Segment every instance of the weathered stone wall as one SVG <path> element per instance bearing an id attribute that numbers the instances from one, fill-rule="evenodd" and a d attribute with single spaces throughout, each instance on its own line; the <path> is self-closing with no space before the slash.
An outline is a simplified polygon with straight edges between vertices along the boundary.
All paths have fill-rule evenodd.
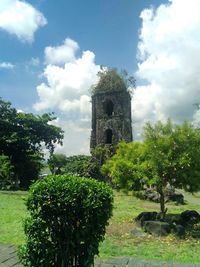
<path id="1" fill-rule="evenodd" d="M 121 140 L 124 140 L 128 142 L 132 141 L 132 137 L 131 114 L 131 101 L 130 94 L 125 91 L 114 91 L 110 92 L 100 92 L 92 96 L 92 128 L 90 148 L 94 148 L 100 144 L 106 144 L 109 138 L 107 136 L 107 131 L 112 131 L 112 144 L 115 145 Z M 113 114 L 109 114 L 111 109 Z M 106 110 L 107 107 L 109 111 Z"/>

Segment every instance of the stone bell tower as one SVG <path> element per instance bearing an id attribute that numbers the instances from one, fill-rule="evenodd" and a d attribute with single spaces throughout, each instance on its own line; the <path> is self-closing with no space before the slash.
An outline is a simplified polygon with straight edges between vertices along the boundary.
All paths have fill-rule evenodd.
<path id="1" fill-rule="evenodd" d="M 90 143 L 90 150 L 101 144 L 103 145 L 106 144 L 115 146 L 119 141 L 123 140 L 127 142 L 132 142 L 131 110 L 131 97 L 129 92 L 128 92 L 124 82 L 120 76 L 114 71 L 114 79 L 117 77 L 118 83 L 111 82 L 109 88 L 101 88 L 101 83 L 99 83 L 92 95 L 92 129 Z"/>

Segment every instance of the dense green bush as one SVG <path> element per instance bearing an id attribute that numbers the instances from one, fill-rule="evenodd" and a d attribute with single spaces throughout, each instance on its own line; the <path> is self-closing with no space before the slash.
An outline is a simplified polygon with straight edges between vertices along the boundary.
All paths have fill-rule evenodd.
<path id="1" fill-rule="evenodd" d="M 99 242 L 104 239 L 105 229 L 112 212 L 113 197 L 111 188 L 103 182 L 99 182 L 95 180 L 86 178 L 63 175 L 61 176 L 51 175 L 35 183 L 31 187 L 27 203 L 27 207 L 30 213 L 30 217 L 26 220 L 24 229 L 27 239 L 26 244 L 21 247 L 19 254 L 21 261 L 24 266 L 41 267 L 52 267 L 50 266 L 65 267 L 80 266 L 82 267 L 89 266 L 93 263 L 94 255 L 98 254 L 98 250 Z"/>

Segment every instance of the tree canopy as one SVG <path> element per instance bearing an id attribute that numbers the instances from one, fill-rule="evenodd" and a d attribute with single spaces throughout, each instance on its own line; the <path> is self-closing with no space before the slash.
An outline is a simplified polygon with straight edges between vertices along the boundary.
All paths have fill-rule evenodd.
<path id="1" fill-rule="evenodd" d="M 144 142 L 133 142 L 128 144 L 124 143 L 120 143 L 116 153 L 102 168 L 103 173 L 110 176 L 119 187 L 134 190 L 140 190 L 144 184 L 147 186 L 154 186 L 160 196 L 161 213 L 165 213 L 165 198 L 164 194 L 167 184 L 178 188 L 182 188 L 190 192 L 194 192 L 200 190 L 200 134 L 199 130 L 194 128 L 190 123 L 185 122 L 181 125 L 173 125 L 169 119 L 166 123 L 158 122 L 154 125 L 147 123 L 144 129 Z"/>
<path id="2" fill-rule="evenodd" d="M 11 106 L 11 102 L 5 102 L 0 97 L 0 155 L 4 155 L 8 156 L 14 168 L 14 178 L 20 182 L 20 186 L 27 187 L 30 183 L 30 181 L 36 178 L 38 174 L 41 167 L 41 161 L 43 157 L 42 150 L 44 147 L 49 150 L 50 153 L 52 153 L 54 149 L 56 143 L 62 144 L 63 132 L 60 128 L 53 125 L 50 123 L 56 118 L 51 114 L 44 114 L 40 116 L 29 113 L 17 112 L 17 110 Z"/>
<path id="3" fill-rule="evenodd" d="M 51 155 L 50 156 L 48 160 L 48 165 L 52 174 L 61 174 L 64 167 L 67 161 L 67 159 L 66 155 L 59 153 L 61 154 L 57 153 L 56 153 Z"/>
<path id="4" fill-rule="evenodd" d="M 69 157 L 65 156 L 67 155 L 61 154 L 56 153 L 51 155 L 48 161 L 48 164 L 52 174 L 69 174 L 77 176 L 89 176 L 88 172 L 88 168 L 89 162 L 91 157 L 86 155 L 81 155 L 67 156 Z"/>

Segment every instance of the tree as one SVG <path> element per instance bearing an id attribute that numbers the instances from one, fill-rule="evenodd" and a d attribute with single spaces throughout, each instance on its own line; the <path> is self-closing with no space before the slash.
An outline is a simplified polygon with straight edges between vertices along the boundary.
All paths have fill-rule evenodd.
<path id="1" fill-rule="evenodd" d="M 194 192 L 200 190 L 200 166 L 199 162 L 200 158 L 200 132 L 189 123 L 185 122 L 181 125 L 173 125 L 169 119 L 166 124 L 158 122 L 154 125 L 147 123 L 144 129 L 144 141 L 140 144 L 136 142 L 129 144 L 120 144 L 115 156 L 103 166 L 102 171 L 117 181 L 120 188 L 135 189 L 136 186 L 140 187 L 142 184 L 154 186 L 160 197 L 160 209 L 163 216 L 166 212 L 165 203 L 165 192 L 167 184 L 178 188 L 182 188 L 190 192 Z"/>
<path id="2" fill-rule="evenodd" d="M 111 178 L 112 182 L 116 185 L 117 188 L 122 188 L 126 190 L 131 190 L 138 191 L 142 189 L 144 184 L 146 183 L 148 178 L 145 173 L 146 168 L 145 167 L 145 161 L 143 164 L 144 157 L 144 153 L 143 144 L 139 142 L 126 143 L 123 141 L 118 144 L 118 146 L 115 155 L 104 164 L 101 169 L 101 172 L 105 175 Z"/>
<path id="3" fill-rule="evenodd" d="M 13 167 L 10 160 L 8 156 L 2 155 L 0 155 L 0 188 L 3 189 L 12 189 L 13 187 L 16 188 L 17 186 L 17 181 L 14 181 L 13 176 L 14 178 Z"/>
<path id="4" fill-rule="evenodd" d="M 60 174 L 62 173 L 62 169 L 63 169 L 67 161 L 67 159 L 66 155 L 57 153 L 50 155 L 49 160 L 48 158 L 48 163 L 50 170 L 52 174 Z"/>
<path id="5" fill-rule="evenodd" d="M 26 188 L 28 187 L 32 180 L 36 179 L 39 173 L 41 166 L 41 161 L 43 157 L 42 149 L 45 147 L 49 150 L 50 153 L 53 153 L 54 147 L 56 143 L 62 143 L 63 131 L 58 127 L 51 125 L 51 122 L 56 118 L 51 114 L 44 114 L 40 116 L 29 113 L 17 112 L 17 110 L 11 106 L 11 103 L 3 101 L 4 100 L 0 99 L 0 155 L 3 154 L 9 157 L 14 168 L 14 179 L 19 181 L 21 187 Z"/>
<path id="6" fill-rule="evenodd" d="M 96 148 L 91 151 L 92 156 L 82 155 L 65 156 L 64 154 L 52 154 L 49 159 L 48 162 L 49 167 L 53 175 L 54 174 L 68 174 L 83 177 L 88 177 L 93 178 L 99 180 L 105 180 L 103 175 L 101 174 L 100 169 L 103 164 L 107 160 L 110 158 L 113 153 L 113 149 L 112 146 L 104 145 L 98 145 Z"/>
<path id="7" fill-rule="evenodd" d="M 69 174 L 79 176 L 88 176 L 88 165 L 91 157 L 86 155 L 81 155 L 67 156 L 63 154 L 56 154 L 56 153 L 51 155 L 48 161 L 48 164 L 53 175 L 54 174 Z"/>
<path id="8" fill-rule="evenodd" d="M 91 157 L 86 155 L 73 155 L 75 156 L 71 156 L 67 157 L 67 160 L 64 169 L 65 173 L 71 174 L 77 176 L 83 176 L 87 177 L 89 176 L 87 170 L 89 162 Z"/>

